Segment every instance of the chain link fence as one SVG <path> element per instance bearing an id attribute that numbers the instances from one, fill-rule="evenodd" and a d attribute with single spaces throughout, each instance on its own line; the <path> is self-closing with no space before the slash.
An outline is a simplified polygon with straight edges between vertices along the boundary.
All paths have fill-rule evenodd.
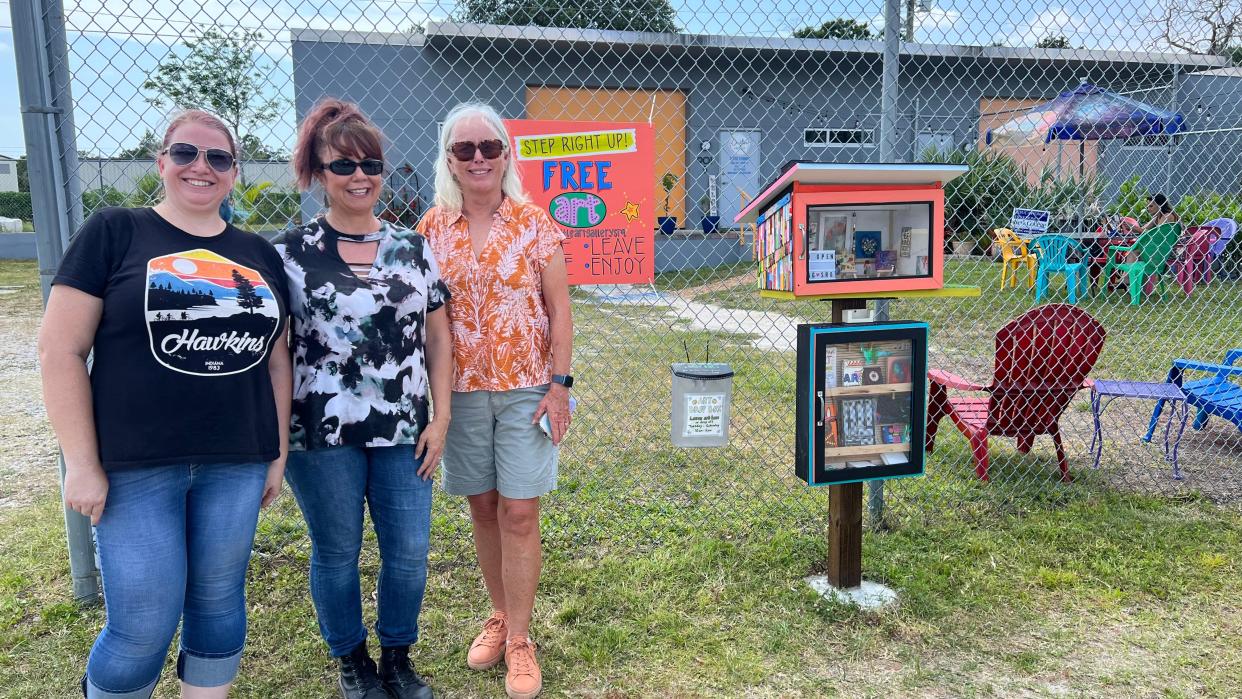
<path id="1" fill-rule="evenodd" d="M 1003 6 L 957 0 L 809 3 L 796 0 L 737 5 L 677 0 L 465 0 L 456 4 L 407 0 L 254 0 L 244 3 L 67 1 L 62 7 L 77 163 L 64 172 L 71 223 L 103 205 L 146 205 L 159 195 L 151 155 L 170 109 L 191 103 L 214 109 L 239 131 L 245 156 L 235 201 L 241 226 L 273 233 L 316 213 L 320 203 L 296 195 L 286 166 L 298 117 L 326 94 L 356 101 L 386 132 L 389 167 L 382 216 L 412 224 L 432 200 L 432 164 L 440 119 L 458 101 L 487 101 L 509 118 L 651 121 L 657 130 L 657 199 L 678 230 L 657 236 L 654 286 L 575 288 L 577 422 L 563 450 L 561 488 L 546 504 L 546 537 L 584 551 L 604 540 L 659 547 L 692 536 L 765 536 L 776 530 L 825 530 L 828 493 L 808 489 L 793 476 L 794 326 L 830 318 L 826 303 L 769 301 L 757 296 L 749 230 L 732 228 L 732 216 L 790 161 L 968 163 L 972 172 L 951 185 L 946 206 L 945 282 L 982 288 L 978 298 L 892 302 L 890 317 L 931 322 L 930 364 L 984 385 L 992 381 L 995 332 L 1038 304 L 1067 300 L 1061 275 L 1039 303 L 1022 273 L 1017 287 L 1001 288 L 1002 260 L 993 229 L 1007 227 L 1015 206 L 1048 210 L 1051 230 L 1085 241 L 1107 217 L 1148 221 L 1147 194 L 1165 193 L 1186 232 L 1172 259 L 1201 273 L 1188 295 L 1166 271 L 1164 299 L 1154 293 L 1133 306 L 1123 288 L 1077 300 L 1108 332 L 1091 377 L 1161 383 L 1177 357 L 1219 363 L 1242 339 L 1242 242 L 1217 240 L 1205 252 L 1189 229 L 1213 220 L 1242 218 L 1242 67 L 1242 5 L 1201 0 L 1097 1 L 1068 5 L 1026 0 Z M 1008 437 L 991 438 L 989 483 L 976 479 L 970 446 L 946 418 L 925 476 L 872 489 L 870 517 L 893 526 L 926 517 L 985 517 L 1059 503 L 1077 489 L 1102 488 L 1240 501 L 1242 431 L 1220 415 L 1172 436 L 1183 478 L 1175 481 L 1161 430 L 1145 442 L 1153 401 L 1121 398 L 1102 414 L 1102 459 L 1093 467 L 1095 422 L 1088 390 L 1074 396 L 1060 419 L 1073 483 L 1062 483 L 1051 438 L 1040 435 L 1026 454 Z M 736 369 L 730 447 L 694 450 L 670 446 L 670 363 L 709 356 Z M 1180 115 L 1173 133 L 1133 134 L 1117 129 L 1042 140 L 1055 117 L 1031 109 L 1086 83 L 1135 101 L 1137 110 Z M 443 496 L 437 502 L 437 561 L 471 560 L 463 503 Z M 296 511 L 289 498 L 263 521 L 260 550 L 302 545 Z M 721 216 L 718 230 L 701 222 L 713 209 Z M 899 30 L 885 42 L 885 13 Z M 1086 256 L 1103 259 L 1109 251 L 1089 248 Z"/>

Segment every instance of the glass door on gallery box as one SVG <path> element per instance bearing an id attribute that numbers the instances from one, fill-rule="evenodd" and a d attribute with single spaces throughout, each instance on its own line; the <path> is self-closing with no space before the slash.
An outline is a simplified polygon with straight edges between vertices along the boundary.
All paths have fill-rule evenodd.
<path id="1" fill-rule="evenodd" d="M 914 278 L 930 276 L 932 203 L 927 201 L 850 205 L 811 205 L 806 207 L 806 283 L 824 283 L 889 278 Z"/>
<path id="2" fill-rule="evenodd" d="M 926 379 L 926 324 L 898 322 L 851 325 L 799 325 L 798 358 L 798 475 L 814 485 L 922 474 Z"/>

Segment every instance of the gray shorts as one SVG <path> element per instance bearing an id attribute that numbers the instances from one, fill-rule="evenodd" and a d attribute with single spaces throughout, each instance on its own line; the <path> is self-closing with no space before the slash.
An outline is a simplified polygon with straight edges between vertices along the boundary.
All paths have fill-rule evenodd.
<path id="1" fill-rule="evenodd" d="M 496 488 L 503 497 L 518 499 L 539 497 L 555 489 L 558 475 L 558 450 L 532 420 L 538 405 L 549 389 L 547 385 L 498 392 L 482 391 L 452 392 L 452 417 L 448 430 L 442 469 L 442 487 L 448 494 L 465 496 L 481 494 Z"/>

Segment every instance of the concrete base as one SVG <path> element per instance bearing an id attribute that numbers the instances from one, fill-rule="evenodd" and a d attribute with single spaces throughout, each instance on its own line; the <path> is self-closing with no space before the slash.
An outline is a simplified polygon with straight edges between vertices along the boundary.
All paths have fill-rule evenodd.
<path id="1" fill-rule="evenodd" d="M 836 601 L 844 604 L 856 606 L 865 611 L 877 611 L 896 606 L 898 602 L 897 592 L 883 585 L 864 580 L 859 587 L 842 589 L 832 586 L 828 581 L 826 576 L 819 575 L 806 578 L 806 582 L 823 598 Z"/>

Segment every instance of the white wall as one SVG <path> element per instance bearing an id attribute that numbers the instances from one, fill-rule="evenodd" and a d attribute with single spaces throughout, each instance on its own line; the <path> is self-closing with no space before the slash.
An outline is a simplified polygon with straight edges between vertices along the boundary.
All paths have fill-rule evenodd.
<path id="1" fill-rule="evenodd" d="M 10 192 L 14 192 L 18 191 L 17 165 L 17 161 L 13 160 L 0 160 L 0 191 Z"/>

